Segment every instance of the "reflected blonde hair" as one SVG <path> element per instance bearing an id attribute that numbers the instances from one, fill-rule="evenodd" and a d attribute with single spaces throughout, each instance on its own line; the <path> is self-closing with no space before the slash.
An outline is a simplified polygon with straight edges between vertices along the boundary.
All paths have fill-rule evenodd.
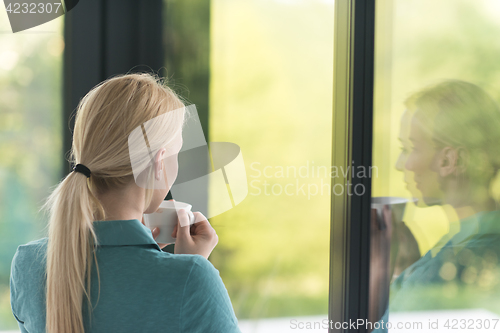
<path id="1" fill-rule="evenodd" d="M 99 281 L 99 271 L 95 254 L 96 236 L 93 226 L 93 221 L 106 219 L 104 210 L 98 199 L 98 194 L 108 190 L 122 188 L 134 181 L 128 146 L 128 136 L 134 129 L 145 122 L 169 111 L 181 108 L 185 105 L 175 93 L 156 77 L 149 74 L 127 74 L 108 79 L 91 90 L 81 101 L 77 109 L 70 160 L 73 165 L 80 163 L 91 169 L 91 177 L 87 179 L 84 174 L 73 172 L 69 173 L 56 187 L 43 207 L 49 212 L 47 259 L 46 310 L 46 333 L 84 333 L 85 325 L 82 314 L 84 294 L 88 300 L 89 314 L 91 319 L 90 284 L 92 261 L 95 260 L 97 275 Z M 151 136 L 163 141 L 156 142 L 155 146 L 167 148 L 182 127 L 183 118 L 171 116 L 168 120 L 171 126 L 163 127 L 159 126 L 152 130 Z M 144 199 L 146 209 L 150 205 L 154 189 L 146 189 Z M 151 166 L 151 179 L 153 174 Z"/>
<path id="2" fill-rule="evenodd" d="M 422 90 L 409 97 L 405 103 L 408 110 L 413 113 L 422 125 L 422 129 L 428 133 L 432 138 L 437 149 L 441 149 L 445 147 L 463 148 L 467 149 L 468 159 L 466 171 L 467 177 L 482 185 L 489 183 L 500 169 L 500 151 L 498 143 L 500 139 L 500 108 L 494 99 L 484 90 L 475 84 L 458 80 L 445 80 Z"/>

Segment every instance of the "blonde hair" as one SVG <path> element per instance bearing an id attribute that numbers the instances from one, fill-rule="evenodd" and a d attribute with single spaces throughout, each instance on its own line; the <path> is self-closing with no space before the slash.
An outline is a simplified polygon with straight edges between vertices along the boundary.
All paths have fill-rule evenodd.
<path id="1" fill-rule="evenodd" d="M 411 95 L 405 102 L 407 109 L 415 115 L 423 126 L 423 130 L 431 136 L 437 149 L 448 146 L 456 148 L 461 147 L 466 148 L 469 155 L 466 172 L 468 177 L 478 184 L 482 185 L 489 183 L 494 177 L 500 168 L 500 150 L 498 144 L 500 137 L 500 108 L 494 99 L 484 90 L 475 84 L 458 80 L 445 80 Z"/>
<path id="2" fill-rule="evenodd" d="M 90 284 L 92 262 L 94 258 L 99 281 L 99 273 L 94 246 L 98 245 L 92 221 L 107 219 L 104 210 L 96 195 L 110 189 L 116 189 L 127 185 L 134 181 L 128 145 L 128 136 L 134 129 L 145 122 L 169 111 L 181 108 L 185 105 L 176 94 L 156 77 L 148 74 L 129 74 L 111 78 L 94 87 L 81 101 L 77 109 L 70 160 L 73 165 L 80 163 L 91 169 L 91 177 L 87 178 L 82 173 L 71 172 L 59 183 L 42 208 L 47 209 L 49 214 L 47 257 L 46 312 L 46 333 L 78 333 L 86 331 L 82 313 L 84 294 L 88 300 L 89 312 L 91 319 Z M 150 140 L 156 143 L 151 148 L 167 147 L 181 128 L 184 118 L 169 117 L 170 126 L 164 127 L 158 126 L 149 131 Z M 145 189 L 145 208 L 150 205 L 153 194 L 153 188 Z M 152 167 L 148 175 L 152 176 L 153 172 Z"/>

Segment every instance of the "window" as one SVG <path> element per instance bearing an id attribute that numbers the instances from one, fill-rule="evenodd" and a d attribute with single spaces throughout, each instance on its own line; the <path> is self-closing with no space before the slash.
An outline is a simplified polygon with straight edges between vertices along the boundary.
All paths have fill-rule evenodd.
<path id="1" fill-rule="evenodd" d="M 12 34 L 6 11 L 0 10 L 0 96 L 0 330 L 19 329 L 11 311 L 9 287 L 10 264 L 18 245 L 43 237 L 42 230 L 46 225 L 46 218 L 38 210 L 49 193 L 49 188 L 59 181 L 63 157 L 62 150 L 61 74 L 64 43 L 62 36 L 62 19 L 58 19 L 26 31 Z"/>
<path id="2" fill-rule="evenodd" d="M 498 221 L 497 207 L 499 190 L 496 144 L 500 122 L 499 96 L 500 81 L 499 70 L 500 45 L 497 37 L 500 32 L 498 0 L 443 0 L 439 1 L 417 0 L 377 1 L 376 13 L 373 163 L 380 170 L 379 177 L 373 179 L 372 195 L 375 201 L 388 203 L 392 210 L 385 215 L 380 205 L 371 206 L 378 210 L 372 224 L 370 300 L 371 320 L 380 320 L 389 306 L 388 321 L 406 323 L 421 322 L 424 329 L 439 321 L 439 331 L 454 327 L 481 329 L 480 325 L 494 325 L 492 319 L 500 319 L 498 295 L 499 269 L 498 233 L 495 225 Z"/>
<path id="3" fill-rule="evenodd" d="M 326 320 L 328 308 L 330 178 L 332 120 L 333 16 L 333 1 L 231 1 L 215 0 L 211 4 L 210 65 L 210 141 L 230 141 L 238 144 L 241 148 L 247 170 L 249 193 L 245 201 L 231 210 L 211 220 L 220 236 L 220 241 L 211 259 L 219 270 L 229 292 L 238 319 L 243 320 L 242 329 L 246 328 L 245 319 L 295 317 L 322 315 Z M 279 327 L 288 328 L 291 324 L 288 318 Z"/>

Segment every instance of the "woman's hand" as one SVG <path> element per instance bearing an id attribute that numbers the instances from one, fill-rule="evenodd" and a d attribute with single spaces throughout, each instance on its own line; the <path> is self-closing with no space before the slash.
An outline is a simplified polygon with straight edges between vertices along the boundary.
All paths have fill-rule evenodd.
<path id="1" fill-rule="evenodd" d="M 172 233 L 171 236 L 176 239 L 174 251 L 175 254 L 198 254 L 203 256 L 207 259 L 218 242 L 218 236 L 204 215 L 199 212 L 194 212 L 195 220 L 199 220 L 201 221 L 189 226 L 189 216 L 185 210 L 181 209 L 179 212 L 179 220 Z M 160 235 L 160 229 L 156 226 L 152 231 L 152 235 L 155 240 Z M 157 243 L 161 249 L 170 244 L 168 243 Z M 186 225 L 184 228 L 181 224 Z"/>
<path id="2" fill-rule="evenodd" d="M 198 254 L 208 259 L 208 258 L 212 251 L 218 243 L 218 236 L 204 215 L 199 212 L 194 212 L 195 220 L 201 221 L 189 226 L 189 218 L 187 212 L 182 208 L 179 212 L 179 221 L 172 233 L 172 237 L 176 238 L 176 241 L 174 251 L 175 254 Z"/>
<path id="3" fill-rule="evenodd" d="M 155 239 L 159 236 L 160 232 L 160 229 L 157 227 L 155 227 L 152 231 L 152 235 L 155 240 L 157 240 Z M 166 246 L 170 244 L 168 243 L 159 243 L 157 242 L 158 246 L 159 244 L 160 249 L 162 249 Z"/>

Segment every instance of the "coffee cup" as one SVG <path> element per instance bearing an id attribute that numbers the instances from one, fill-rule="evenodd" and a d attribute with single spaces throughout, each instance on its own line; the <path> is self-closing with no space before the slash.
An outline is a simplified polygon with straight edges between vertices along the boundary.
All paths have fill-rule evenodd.
<path id="1" fill-rule="evenodd" d="M 160 233 L 155 240 L 159 243 L 175 243 L 176 238 L 173 238 L 171 235 L 178 222 L 178 211 L 183 208 L 188 213 L 189 221 L 189 225 L 195 224 L 195 218 L 193 213 L 191 212 L 192 206 L 186 203 L 172 200 L 173 201 L 163 201 L 156 212 L 149 214 L 144 214 L 144 221 L 146 226 L 151 230 L 158 226 Z"/>
<path id="2" fill-rule="evenodd" d="M 410 200 L 406 198 L 398 197 L 373 197 L 371 200 L 371 208 L 376 210 L 377 222 L 378 226 L 380 230 L 385 230 L 387 226 L 386 227 L 386 222 L 383 216 L 383 206 L 388 205 L 394 219 L 393 223 L 397 223 L 402 221 L 406 205 Z"/>

